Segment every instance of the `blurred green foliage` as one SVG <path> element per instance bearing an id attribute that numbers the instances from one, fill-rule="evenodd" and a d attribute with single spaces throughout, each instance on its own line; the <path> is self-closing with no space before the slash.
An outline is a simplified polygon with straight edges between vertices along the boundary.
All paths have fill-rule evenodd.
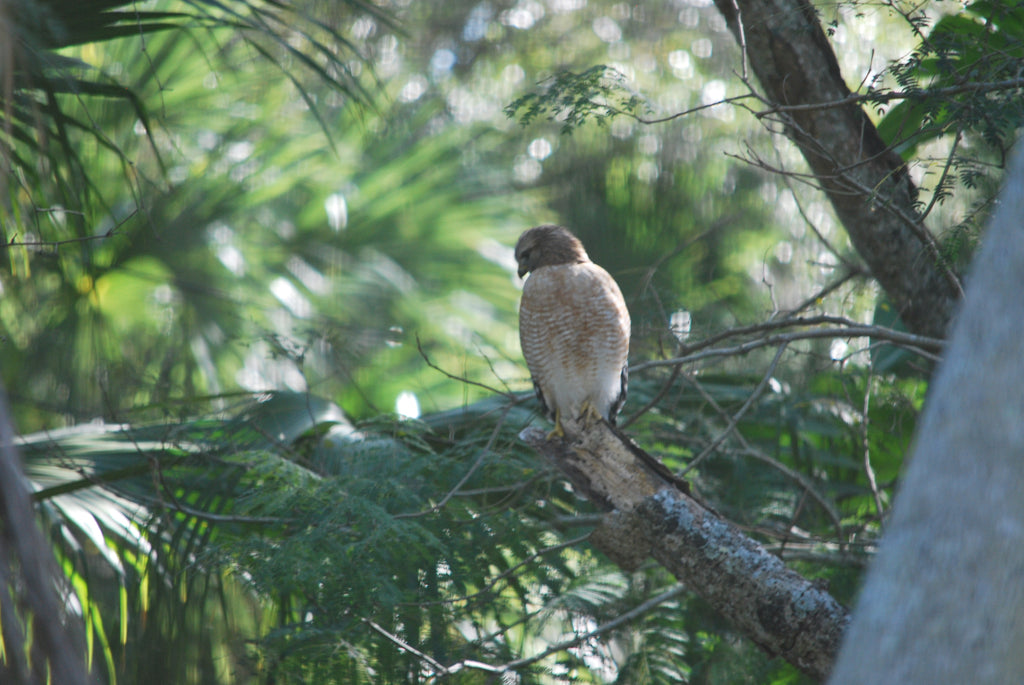
<path id="1" fill-rule="evenodd" d="M 68 581 L 69 610 L 86 627 L 91 668 L 109 682 L 239 683 L 434 682 L 454 663 L 449 682 L 493 682 L 486 665 L 514 664 L 519 682 L 804 683 L 795 668 L 767 657 L 653 563 L 632 574 L 621 571 L 585 542 L 596 512 L 515 437 L 537 415 L 515 334 L 518 287 L 510 248 L 524 227 L 554 220 L 570 226 L 623 287 L 634 320 L 629 432 L 648 449 L 685 475 L 717 508 L 844 602 L 852 601 L 892 496 L 927 385 L 926 361 L 878 341 L 794 339 L 771 376 L 765 350 L 712 357 L 675 369 L 641 364 L 684 354 L 699 340 L 797 308 L 891 325 L 875 290 L 837 265 L 851 250 L 819 197 L 736 161 L 743 147 L 767 146 L 782 161 L 792 156 L 743 110 L 715 103 L 738 92 L 735 42 L 708 2 L 514 2 L 386 3 L 167 2 L 142 10 L 120 2 L 89 4 L 87 21 L 60 23 L 77 8 L 56 1 L 15 3 L 17 27 L 61 27 L 18 38 L 15 85 L 2 93 L 0 372 L 12 400 L 30 480 Z M 960 118 L 907 103 L 887 116 L 917 117 L 921 143 L 948 143 Z M 893 67 L 907 85 L 937 79 L 952 50 Z M 546 654 L 571 635 L 583 635 L 666 591 L 665 599 L 624 625 Z M 981 4 L 962 17 L 937 22 L 949 44 L 975 31 Z M 549 87 L 567 74 L 589 75 L 589 85 L 564 102 Z M 593 103 L 609 97 L 615 108 L 655 119 L 700 106 L 699 112 L 654 126 Z M 992 23 L 1007 41 L 1011 22 Z M 947 204 L 966 207 L 957 188 Z"/>
<path id="2" fill-rule="evenodd" d="M 304 393 L 275 393 L 195 421 L 124 427 L 101 424 L 29 436 L 22 445 L 43 508 L 90 619 L 105 665 L 132 683 L 164 668 L 181 675 L 175 682 L 411 682 L 430 672 L 429 663 L 464 665 L 458 679 L 485 676 L 472 663 L 498 665 L 529 657 L 574 631 L 594 629 L 672 584 L 665 572 L 654 564 L 624 574 L 584 541 L 596 512 L 515 437 L 534 417 L 522 399 L 496 397 L 416 421 L 375 420 L 352 427 L 337 407 Z M 819 388 L 774 392 L 739 428 L 751 445 L 724 451 L 705 464 L 695 482 L 700 491 L 729 494 L 721 500 L 735 522 L 792 552 L 797 570 L 828 583 L 841 601 L 849 602 L 878 527 L 872 496 L 854 454 L 862 447 L 860 426 L 850 422 L 862 392 L 857 376 L 841 375 Z M 766 682 L 801 681 L 789 665 L 773 662 L 737 637 L 696 598 L 674 592 L 669 600 L 601 638 L 518 667 L 522 682 L 599 681 L 616 670 L 645 682 L 750 679 Z M 703 378 L 671 394 L 636 427 L 670 466 L 682 466 L 750 392 L 745 378 Z M 895 426 L 913 420 L 917 407 L 904 402 L 905 394 L 891 389 L 877 399 L 867 420 L 890 429 L 871 432 L 873 462 L 885 492 L 891 489 L 909 434 Z M 158 652 L 147 641 L 162 629 L 191 640 L 188 646 L 166 641 Z M 662 381 L 647 375 L 635 385 L 638 401 L 649 400 Z M 426 652 L 435 662 L 426 663 L 407 646 Z M 275 599 L 261 610 L 254 598 Z"/>

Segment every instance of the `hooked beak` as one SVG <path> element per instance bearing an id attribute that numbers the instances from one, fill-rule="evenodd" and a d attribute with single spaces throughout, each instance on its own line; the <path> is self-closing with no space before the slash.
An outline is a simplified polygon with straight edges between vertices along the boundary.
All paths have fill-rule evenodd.
<path id="1" fill-rule="evenodd" d="M 521 279 L 525 277 L 529 270 L 527 267 L 520 265 L 518 269 L 518 274 Z"/>

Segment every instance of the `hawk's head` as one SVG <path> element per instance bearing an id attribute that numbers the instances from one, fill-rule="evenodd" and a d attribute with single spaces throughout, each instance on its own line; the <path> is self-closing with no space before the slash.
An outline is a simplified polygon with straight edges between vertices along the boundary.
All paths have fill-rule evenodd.
<path id="1" fill-rule="evenodd" d="M 589 258 L 581 242 L 564 227 L 549 224 L 535 227 L 528 230 L 521 235 L 515 248 L 515 255 L 518 265 L 518 273 L 521 278 L 538 268 L 545 266 L 588 262 Z"/>

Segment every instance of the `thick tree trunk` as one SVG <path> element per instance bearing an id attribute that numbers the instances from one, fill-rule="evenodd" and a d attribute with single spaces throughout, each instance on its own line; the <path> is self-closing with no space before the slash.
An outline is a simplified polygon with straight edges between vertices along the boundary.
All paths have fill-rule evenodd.
<path id="1" fill-rule="evenodd" d="M 846 610 L 825 591 L 789 569 L 760 545 L 683 492 L 686 488 L 666 468 L 604 423 L 571 432 L 581 436 L 576 440 L 546 440 L 543 432 L 535 428 L 526 429 L 520 437 L 559 467 L 578 490 L 599 507 L 611 512 L 591 540 L 625 570 L 632 570 L 650 555 L 734 624 L 735 628 L 772 655 L 779 655 L 819 681 L 826 678 L 837 653 L 840 640 L 848 620 Z"/>
<path id="2" fill-rule="evenodd" d="M 870 571 L 836 670 L 834 685 L 965 683 L 992 685 L 1024 682 L 1024 429 L 1024 323 L 1021 291 L 1024 281 L 1024 145 L 1020 145 L 983 246 L 975 260 L 964 307 L 953 329 L 949 349 L 932 385 L 910 462 L 878 555 Z"/>
<path id="3" fill-rule="evenodd" d="M 884 145 L 873 123 L 857 104 L 834 105 L 850 94 L 812 5 L 806 0 L 714 0 L 745 53 L 744 60 L 759 80 L 765 96 L 778 108 L 773 115 L 783 122 L 788 137 L 798 146 L 849 235 L 851 242 L 898 310 L 909 331 L 943 339 L 961 293 L 956 277 L 942 262 L 914 204 L 916 192 L 901 158 Z"/>

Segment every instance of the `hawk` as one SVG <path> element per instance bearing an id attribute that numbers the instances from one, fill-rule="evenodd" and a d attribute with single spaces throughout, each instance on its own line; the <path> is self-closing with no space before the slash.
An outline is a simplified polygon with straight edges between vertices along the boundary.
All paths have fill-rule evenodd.
<path id="1" fill-rule="evenodd" d="M 576 421 L 585 416 L 603 418 L 613 425 L 627 395 L 627 361 L 630 333 L 630 317 L 619 287 L 608 273 L 590 260 L 581 242 L 563 226 L 543 225 L 528 230 L 519 238 L 515 250 L 519 277 L 531 274 L 524 284 L 519 313 L 521 347 L 538 397 L 556 426 L 549 436 L 564 436 L 563 421 Z"/>

